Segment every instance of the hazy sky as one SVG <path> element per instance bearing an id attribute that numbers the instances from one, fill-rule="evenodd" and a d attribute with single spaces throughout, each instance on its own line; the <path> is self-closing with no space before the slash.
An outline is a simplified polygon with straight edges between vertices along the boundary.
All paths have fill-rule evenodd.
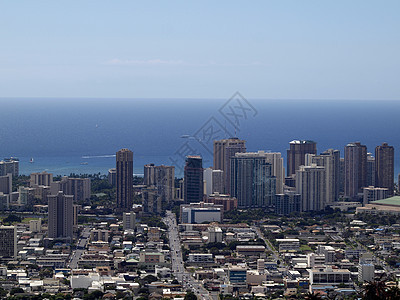
<path id="1" fill-rule="evenodd" d="M 294 99 L 400 99 L 400 1 L 337 0 L 333 1 L 278 0 L 274 1 L 107 1 L 101 0 L 27 1 L 0 1 L 0 97 L 59 97 L 204 98 L 229 98 L 236 90 L 251 98 Z"/>

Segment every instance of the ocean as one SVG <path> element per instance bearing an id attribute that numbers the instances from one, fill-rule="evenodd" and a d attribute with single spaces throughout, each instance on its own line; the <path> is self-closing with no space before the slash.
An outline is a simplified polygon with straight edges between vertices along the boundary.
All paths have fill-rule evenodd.
<path id="1" fill-rule="evenodd" d="M 340 149 L 342 158 L 344 147 L 349 142 L 359 141 L 368 146 L 368 151 L 374 154 L 376 146 L 386 142 L 395 147 L 395 177 L 400 171 L 400 161 L 397 152 L 400 147 L 400 101 L 322 100 L 274 100 L 246 99 L 238 95 L 230 99 L 72 99 L 62 98 L 30 99 L 0 99 L 0 158 L 15 157 L 20 158 L 20 174 L 28 174 L 35 172 L 46 171 L 57 175 L 107 173 L 109 169 L 115 167 L 115 152 L 122 148 L 130 148 L 134 153 L 134 174 L 143 175 L 143 166 L 148 163 L 176 165 L 176 176 L 183 176 L 184 155 L 193 154 L 203 155 L 203 167 L 212 166 L 212 140 L 236 136 L 247 141 L 247 151 L 263 150 L 282 153 L 286 163 L 286 151 L 292 139 L 305 139 L 317 141 L 318 153 L 330 148 Z M 32 157 L 34 162 L 30 163 Z"/>

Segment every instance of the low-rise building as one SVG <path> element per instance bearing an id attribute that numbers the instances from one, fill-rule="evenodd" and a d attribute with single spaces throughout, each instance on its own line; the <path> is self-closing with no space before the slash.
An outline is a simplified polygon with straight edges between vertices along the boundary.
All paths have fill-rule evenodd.
<path id="1" fill-rule="evenodd" d="M 300 243 L 299 239 L 276 239 L 276 240 L 279 245 L 279 252 L 294 251 L 298 251 L 300 247 Z"/>
<path id="2" fill-rule="evenodd" d="M 248 256 L 261 256 L 265 255 L 265 246 L 261 245 L 239 245 L 235 247 L 238 254 Z"/>
<path id="3" fill-rule="evenodd" d="M 310 269 L 308 270 L 309 274 L 309 280 L 310 284 L 330 284 L 334 285 L 341 284 L 346 284 L 351 282 L 351 273 L 349 270 L 345 269 L 334 269 L 330 267 L 325 267 L 327 268 Z"/>
<path id="4" fill-rule="evenodd" d="M 200 253 L 190 253 L 188 256 L 188 262 L 193 263 L 210 263 L 214 262 L 213 260 L 213 256 L 212 254 Z"/>

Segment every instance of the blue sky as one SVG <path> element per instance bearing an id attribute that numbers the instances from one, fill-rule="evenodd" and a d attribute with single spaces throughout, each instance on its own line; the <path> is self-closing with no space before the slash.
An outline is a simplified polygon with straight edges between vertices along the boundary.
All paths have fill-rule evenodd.
<path id="1" fill-rule="evenodd" d="M 340 1 L 287 1 L 283 0 L 269 1 L 107 1 L 100 0 L 89 1 L 0 1 L 0 97 L 116 97 L 139 98 L 229 98 L 236 90 L 250 98 L 285 99 L 400 99 L 400 34 L 399 1 Z"/>

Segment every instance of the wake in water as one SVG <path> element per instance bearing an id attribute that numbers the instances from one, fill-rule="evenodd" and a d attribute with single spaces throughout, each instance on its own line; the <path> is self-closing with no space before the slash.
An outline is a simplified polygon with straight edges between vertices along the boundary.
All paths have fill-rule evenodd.
<path id="1" fill-rule="evenodd" d="M 112 158 L 117 156 L 114 154 L 112 155 L 95 155 L 92 156 L 90 155 L 80 157 L 84 159 L 101 158 Z"/>

